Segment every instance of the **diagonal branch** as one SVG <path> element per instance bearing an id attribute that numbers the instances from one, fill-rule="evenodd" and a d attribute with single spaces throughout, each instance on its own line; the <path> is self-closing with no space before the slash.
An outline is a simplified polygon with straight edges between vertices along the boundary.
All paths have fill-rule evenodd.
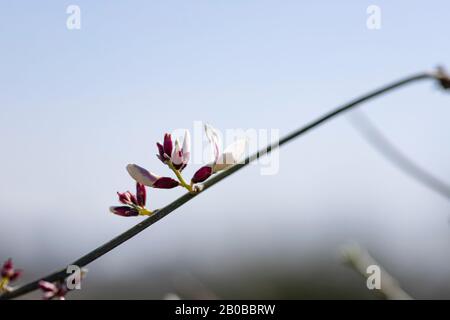
<path id="1" fill-rule="evenodd" d="M 380 293 L 385 299 L 392 300 L 414 300 L 411 296 L 401 288 L 397 280 L 384 269 L 367 251 L 356 244 L 343 247 L 341 253 L 341 257 L 344 263 L 366 279 L 366 286 L 371 275 L 368 271 L 368 266 L 375 266 L 379 268 L 380 272 L 380 286 L 379 291 L 374 290 L 375 293 Z"/>
<path id="2" fill-rule="evenodd" d="M 421 183 L 442 196 L 450 200 L 450 185 L 441 180 L 417 164 L 394 145 L 372 122 L 365 114 L 360 111 L 358 112 L 352 113 L 352 123 L 355 128 L 369 143 L 369 144 L 383 155 L 397 167 Z"/>
<path id="3" fill-rule="evenodd" d="M 449 82 L 449 77 L 440 69 L 434 72 L 425 72 L 412 75 L 370 92 L 335 109 L 282 138 L 279 142 L 271 145 L 246 158 L 242 164 L 237 164 L 223 172 L 214 176 L 205 182 L 202 186 L 202 192 L 194 194 L 190 193 L 185 194 L 166 206 L 156 211 L 153 215 L 111 240 L 70 264 L 84 267 L 133 237 L 200 194 L 204 191 L 266 154 L 317 127 L 329 120 L 359 105 L 364 102 L 388 92 L 401 87 L 421 80 L 432 79 L 438 80 L 445 89 Z M 41 279 L 49 282 L 60 281 L 67 277 L 66 269 L 64 268 L 40 279 L 26 284 L 0 296 L 0 300 L 14 298 L 38 289 L 38 284 Z"/>

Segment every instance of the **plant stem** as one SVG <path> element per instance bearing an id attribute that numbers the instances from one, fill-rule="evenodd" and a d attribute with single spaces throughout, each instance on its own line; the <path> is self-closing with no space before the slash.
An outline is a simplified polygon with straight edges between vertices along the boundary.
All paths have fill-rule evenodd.
<path id="1" fill-rule="evenodd" d="M 429 79 L 434 79 L 441 82 L 448 81 L 447 76 L 437 72 L 424 72 L 407 77 L 373 91 L 334 109 L 321 117 L 294 131 L 283 138 L 277 143 L 271 145 L 246 158 L 243 164 L 237 164 L 209 179 L 203 185 L 203 190 L 207 189 L 264 155 L 317 127 L 329 120 L 359 105 L 364 102 L 403 86 L 422 80 Z M 70 265 L 76 265 L 81 268 L 94 261 L 144 230 L 203 192 L 199 193 L 189 192 L 159 210 L 157 210 L 150 216 L 133 227 L 75 261 Z M 1 295 L 0 300 L 14 298 L 30 292 L 38 288 L 38 284 L 41 279 L 50 282 L 61 280 L 67 277 L 66 267 L 51 274 L 17 288 L 11 292 Z"/>
<path id="2" fill-rule="evenodd" d="M 442 196 L 450 200 L 450 186 L 420 166 L 402 152 L 377 128 L 363 112 L 359 111 L 352 113 L 352 123 L 355 128 L 371 145 L 391 162 L 401 170 L 405 172 L 421 183 Z"/>
<path id="3" fill-rule="evenodd" d="M 9 282 L 7 277 L 2 277 L 0 280 L 0 293 L 4 291 L 7 291 L 7 287 L 8 283 Z"/>
<path id="4" fill-rule="evenodd" d="M 174 172 L 178 179 L 181 185 L 182 186 L 188 190 L 191 194 L 193 191 L 193 190 L 192 186 L 185 181 L 180 172 L 178 169 L 177 170 L 169 160 L 168 162 L 167 162 L 172 171 Z"/>
<path id="5" fill-rule="evenodd" d="M 343 248 L 342 253 L 343 262 L 358 273 L 367 280 L 370 275 L 367 271 L 368 266 L 377 266 L 380 270 L 380 277 L 381 287 L 377 290 L 374 291 L 382 294 L 385 299 L 394 300 L 412 300 L 413 298 L 401 288 L 397 280 L 390 275 L 368 252 L 357 245 L 352 245 Z"/>

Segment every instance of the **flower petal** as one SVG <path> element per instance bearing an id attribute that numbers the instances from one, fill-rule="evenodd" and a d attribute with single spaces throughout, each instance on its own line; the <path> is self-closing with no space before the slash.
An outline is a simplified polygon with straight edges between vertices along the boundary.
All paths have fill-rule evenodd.
<path id="1" fill-rule="evenodd" d="M 139 215 L 139 212 L 135 209 L 131 207 L 125 206 L 114 206 L 110 207 L 110 209 L 111 212 L 117 215 L 126 217 L 135 216 Z"/>
<path id="2" fill-rule="evenodd" d="M 214 156 L 212 160 L 213 162 L 217 162 L 218 159 L 220 154 L 220 147 L 221 141 L 218 132 L 215 128 L 208 124 L 205 124 L 204 129 L 205 127 L 205 132 L 206 136 L 212 145 L 213 151 Z"/>
<path id="3" fill-rule="evenodd" d="M 131 197 L 131 193 L 128 191 L 123 193 L 117 192 L 117 194 L 119 198 L 119 202 L 120 202 L 124 204 L 130 205 L 132 202 Z"/>
<path id="4" fill-rule="evenodd" d="M 153 185 L 154 188 L 169 189 L 179 186 L 179 182 L 169 177 L 162 177 L 158 179 Z"/>
<path id="5" fill-rule="evenodd" d="M 166 159 L 165 160 L 164 152 L 164 148 L 162 144 L 158 142 L 157 145 L 159 154 L 157 154 L 157 157 L 164 163 Z"/>
<path id="6" fill-rule="evenodd" d="M 56 292 L 57 290 L 57 288 L 55 284 L 42 280 L 39 283 L 39 288 L 45 292 Z"/>
<path id="7" fill-rule="evenodd" d="M 137 183 L 136 186 L 136 191 L 137 205 L 144 207 L 146 203 L 146 192 L 145 185 L 141 184 L 142 183 Z"/>
<path id="8" fill-rule="evenodd" d="M 182 148 L 183 158 L 183 164 L 185 164 L 185 165 L 189 162 L 191 149 L 191 142 L 190 133 L 187 129 L 185 132 L 185 134 Z"/>
<path id="9" fill-rule="evenodd" d="M 14 275 L 14 268 L 13 263 L 11 258 L 9 258 L 3 265 L 2 269 L 1 270 L 1 277 L 10 278 Z"/>
<path id="10" fill-rule="evenodd" d="M 192 183 L 199 183 L 204 181 L 209 178 L 212 174 L 213 172 L 213 168 L 210 166 L 204 166 L 195 172 L 195 173 L 191 180 Z"/>
<path id="11" fill-rule="evenodd" d="M 15 280 L 22 275 L 23 271 L 21 270 L 15 270 L 14 272 L 9 279 L 10 281 L 14 281 Z"/>
<path id="12" fill-rule="evenodd" d="M 45 292 L 43 298 L 45 300 L 51 300 L 55 295 L 55 293 L 50 291 L 49 292 Z"/>
<path id="13" fill-rule="evenodd" d="M 130 197 L 132 204 L 137 205 L 138 205 L 138 201 L 137 200 L 136 195 L 130 193 Z"/>
<path id="14" fill-rule="evenodd" d="M 164 153 L 168 156 L 170 157 L 172 153 L 173 145 L 172 138 L 170 134 L 166 133 L 164 137 L 164 141 L 163 143 L 164 149 Z"/>
<path id="15" fill-rule="evenodd" d="M 242 160 L 246 150 L 247 143 L 246 139 L 239 139 L 227 147 L 223 153 L 220 156 L 216 162 L 213 167 L 213 172 L 217 172 L 223 170 L 224 170 L 233 165 L 240 162 Z"/>
<path id="16" fill-rule="evenodd" d="M 13 269 L 13 263 L 11 258 L 9 258 L 3 265 L 2 269 L 5 270 Z"/>
<path id="17" fill-rule="evenodd" d="M 175 147 L 172 154 L 171 159 L 172 163 L 177 170 L 180 169 L 183 164 L 183 153 L 179 142 L 178 139 L 175 142 Z"/>
<path id="18" fill-rule="evenodd" d="M 147 170 L 135 164 L 130 164 L 128 165 L 127 166 L 127 170 L 130 175 L 136 182 L 152 187 L 155 182 L 159 179 L 159 176 L 157 176 L 153 174 Z"/>

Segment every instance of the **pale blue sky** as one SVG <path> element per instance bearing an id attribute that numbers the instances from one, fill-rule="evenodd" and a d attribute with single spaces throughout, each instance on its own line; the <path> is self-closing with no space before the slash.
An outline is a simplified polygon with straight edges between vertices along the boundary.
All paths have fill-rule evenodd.
<path id="1" fill-rule="evenodd" d="M 112 216 L 106 208 L 116 203 L 115 191 L 133 188 L 124 168 L 128 162 L 141 163 L 158 172 L 164 169 L 155 156 L 154 143 L 162 138 L 163 132 L 182 127 L 191 128 L 194 120 L 207 121 L 219 128 L 277 128 L 284 134 L 348 99 L 405 75 L 443 64 L 450 67 L 450 44 L 447 31 L 450 8 L 448 1 L 257 1 L 1 1 L 0 6 L 0 147 L 2 151 L 0 195 L 2 230 L 0 237 L 0 259 L 11 255 L 39 274 L 45 273 L 72 260 L 139 221 Z M 400 268 L 416 263 L 416 269 L 448 274 L 448 269 L 436 267 L 450 261 L 448 250 L 448 202 L 430 192 L 399 172 L 369 147 L 343 117 L 282 149 L 279 175 L 260 177 L 258 168 L 248 168 L 211 190 L 92 266 L 93 270 L 120 265 L 124 257 L 136 259 L 137 263 L 149 263 L 149 257 L 139 253 L 154 243 L 151 263 L 171 263 L 186 258 L 215 267 L 227 255 L 286 250 L 286 243 L 301 256 L 320 243 L 330 255 L 340 240 L 355 239 L 381 251 Z M 444 180 L 450 182 L 448 127 L 450 95 L 443 93 L 430 83 L 422 83 L 366 104 L 364 108 L 378 126 L 404 151 Z M 382 9 L 382 29 L 375 31 L 366 29 L 366 7 L 373 3 Z M 67 31 L 65 10 L 70 3 L 81 7 L 81 30 Z M 152 208 L 164 205 L 179 195 L 181 191 L 151 190 L 149 198 Z M 428 258 L 416 262 L 418 253 Z M 249 245 L 247 250 L 238 244 L 243 241 Z M 239 215 L 239 224 L 232 220 Z"/>

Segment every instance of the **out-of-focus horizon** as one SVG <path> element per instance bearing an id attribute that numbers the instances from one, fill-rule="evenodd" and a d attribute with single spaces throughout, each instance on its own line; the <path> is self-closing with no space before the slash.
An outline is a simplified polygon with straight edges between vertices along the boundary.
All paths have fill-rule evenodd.
<path id="1" fill-rule="evenodd" d="M 450 4 L 444 1 L 396 3 L 389 1 L 348 1 L 344 3 L 286 1 L 282 3 L 271 0 L 221 3 L 214 1 L 53 2 L 48 0 L 34 3 L 1 3 L 0 146 L 2 150 L 0 196 L 0 259 L 11 257 L 25 272 L 21 284 L 60 268 L 142 220 L 109 214 L 108 206 L 118 204 L 115 192 L 134 188 L 124 166 L 136 162 L 160 174 L 167 172 L 154 154 L 164 132 L 179 128 L 191 129 L 195 120 L 207 121 L 222 130 L 229 128 L 280 129 L 281 136 L 352 98 L 405 75 L 442 65 L 450 67 L 447 21 Z M 280 169 L 277 175 L 262 176 L 258 167 L 252 165 L 209 190 L 142 233 L 90 265 L 82 290 L 73 293 L 72 298 L 161 298 L 172 291 L 189 298 L 198 298 L 187 287 L 204 286 L 222 298 L 374 298 L 361 277 L 342 265 L 338 255 L 340 245 L 355 241 L 368 249 L 414 298 L 450 298 L 450 249 L 449 201 L 405 175 L 371 148 L 343 116 L 280 149 Z M 450 96 L 427 81 L 372 101 L 361 108 L 400 149 L 433 174 L 450 183 L 450 149 L 445 147 L 450 135 L 448 128 Z M 149 207 L 159 208 L 182 194 L 183 190 L 149 190 Z M 81 30 L 66 29 L 66 7 L 75 3 L 81 10 Z M 366 7 L 374 4 L 381 8 L 381 30 L 368 30 Z"/>

